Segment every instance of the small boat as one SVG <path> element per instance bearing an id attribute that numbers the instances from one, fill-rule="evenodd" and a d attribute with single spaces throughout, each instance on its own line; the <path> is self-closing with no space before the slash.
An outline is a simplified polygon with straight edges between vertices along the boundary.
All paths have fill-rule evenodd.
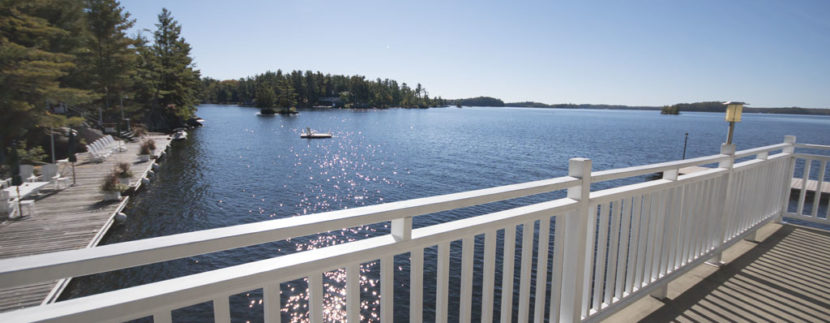
<path id="1" fill-rule="evenodd" d="M 319 133 L 307 127 L 305 132 L 301 133 L 301 138 L 311 139 L 315 139 L 330 138 L 332 137 L 331 133 Z"/>
<path id="2" fill-rule="evenodd" d="M 184 129 L 180 128 L 173 134 L 172 140 L 183 140 L 187 139 L 187 133 Z"/>

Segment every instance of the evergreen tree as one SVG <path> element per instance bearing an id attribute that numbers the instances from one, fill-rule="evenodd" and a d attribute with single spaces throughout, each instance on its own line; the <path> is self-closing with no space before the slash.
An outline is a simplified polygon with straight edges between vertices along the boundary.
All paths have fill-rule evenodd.
<path id="1" fill-rule="evenodd" d="M 189 56 L 191 47 L 181 36 L 181 27 L 168 10 L 164 8 L 158 17 L 159 21 L 156 25 L 157 29 L 154 33 L 154 44 L 142 52 L 142 61 L 144 73 L 138 73 L 152 79 L 143 81 L 151 92 L 149 103 L 150 107 L 150 114 L 148 122 L 152 128 L 171 128 L 179 125 L 182 120 L 193 115 L 198 100 L 199 78 L 199 71 L 194 68 L 191 57 Z"/>
<path id="2" fill-rule="evenodd" d="M 0 160 L 2 160 L 6 149 L 12 147 L 12 142 L 43 134 L 43 129 L 49 126 L 59 126 L 66 122 L 66 118 L 50 115 L 47 110 L 47 105 L 62 103 L 73 105 L 87 102 L 92 98 L 87 91 L 69 87 L 64 80 L 75 67 L 74 56 L 81 46 L 77 36 L 82 30 L 82 6 L 76 1 L 42 0 L 33 1 L 9 0 L 0 2 L 0 106 L 2 110 L 0 121 L 0 143 L 4 149 L 0 149 Z"/>
<path id="3" fill-rule="evenodd" d="M 136 45 L 138 41 L 127 36 L 127 30 L 134 25 L 135 21 L 129 18 L 130 16 L 116 0 L 86 0 L 86 23 L 88 32 L 85 41 L 87 49 L 78 55 L 79 61 L 84 70 L 82 72 L 84 85 L 99 95 L 100 99 L 95 102 L 95 109 L 103 107 L 105 113 L 114 113 L 119 110 L 113 107 L 120 102 L 120 98 L 126 95 L 132 95 L 130 92 L 135 74 L 135 65 L 137 61 Z"/>

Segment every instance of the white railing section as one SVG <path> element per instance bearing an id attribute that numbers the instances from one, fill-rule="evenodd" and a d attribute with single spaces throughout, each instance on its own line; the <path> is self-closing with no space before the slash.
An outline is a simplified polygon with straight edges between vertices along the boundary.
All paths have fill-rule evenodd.
<path id="1" fill-rule="evenodd" d="M 362 263 L 380 262 L 380 321 L 392 321 L 395 309 L 394 256 L 408 255 L 410 271 L 408 285 L 409 321 L 423 322 L 425 249 L 437 248 L 434 309 L 436 322 L 447 322 L 451 304 L 457 306 L 458 321 L 469 322 L 478 313 L 482 322 L 491 322 L 494 315 L 500 315 L 501 321 L 545 322 L 599 321 L 646 294 L 665 297 L 668 282 L 706 260 L 719 260 L 720 252 L 769 221 L 779 219 L 788 210 L 788 195 L 796 157 L 818 159 L 794 154 L 795 138 L 787 136 L 786 143 L 736 152 L 734 146 L 724 145 L 719 155 L 592 173 L 590 159 L 571 159 L 568 176 L 559 178 L 304 216 L 181 234 L 72 251 L 0 260 L 0 288 L 110 271 L 125 268 L 381 222 L 392 222 L 389 234 L 296 253 L 106 293 L 0 314 L 0 321 L 122 321 L 151 316 L 155 322 L 171 322 L 172 310 L 212 301 L 215 322 L 231 322 L 229 296 L 262 288 L 265 321 L 280 322 L 281 311 L 301 311 L 295 308 L 285 309 L 280 299 L 281 284 L 303 278 L 308 284 L 308 319 L 313 323 L 332 318 L 324 309 L 324 272 L 345 270 L 345 317 L 352 322 L 361 321 L 360 275 Z M 567 197 L 416 229 L 411 226 L 415 216 L 567 189 Z M 661 179 L 591 192 L 591 183 L 632 177 L 662 171 Z M 681 167 L 714 164 L 718 167 L 678 177 Z M 451 271 L 451 249 L 460 242 L 460 270 Z M 481 285 L 480 307 L 473 308 L 473 285 Z M 450 295 L 450 281 L 461 284 L 457 295 Z M 495 286 L 497 272 L 501 274 L 501 287 Z M 735 158 L 756 157 L 736 164 Z M 481 259 L 482 268 L 474 267 L 474 259 Z M 828 159 L 821 159 L 822 170 Z"/>
<path id="2" fill-rule="evenodd" d="M 791 208 L 785 209 L 785 216 L 801 220 L 823 224 L 830 224 L 830 188 L 826 179 L 830 174 L 827 169 L 830 156 L 817 154 L 797 153 L 794 156 L 795 161 L 792 166 L 793 180 L 787 184 L 792 186 L 792 190 L 788 192 L 790 197 L 795 197 L 796 201 Z M 830 151 L 830 146 L 826 145 L 802 144 L 796 144 L 796 148 L 824 151 Z"/>

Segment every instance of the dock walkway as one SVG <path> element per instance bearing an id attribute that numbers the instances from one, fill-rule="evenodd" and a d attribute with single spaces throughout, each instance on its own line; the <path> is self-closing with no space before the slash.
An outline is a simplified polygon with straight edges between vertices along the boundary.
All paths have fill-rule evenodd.
<path id="1" fill-rule="evenodd" d="M 127 143 L 125 152 L 115 152 L 102 163 L 89 162 L 85 160 L 85 153 L 79 153 L 75 169 L 76 179 L 75 185 L 59 191 L 43 190 L 35 203 L 35 215 L 16 220 L 4 219 L 0 224 L 0 259 L 74 249 L 93 247 L 100 241 L 112 223 L 114 215 L 126 205 L 129 197 L 122 197 L 121 201 L 103 202 L 100 187 L 103 180 L 119 162 L 130 162 L 133 175 L 131 182 L 141 184 L 141 179 L 152 167 L 154 161 L 139 163 L 137 153 L 141 142 Z M 54 301 L 65 286 L 69 279 L 65 279 L 0 290 L 0 312 Z M 167 136 L 158 134 L 147 136 L 156 142 L 157 153 L 164 152 L 170 142 Z M 62 176 L 72 178 L 72 167 L 68 166 L 61 170 Z"/>

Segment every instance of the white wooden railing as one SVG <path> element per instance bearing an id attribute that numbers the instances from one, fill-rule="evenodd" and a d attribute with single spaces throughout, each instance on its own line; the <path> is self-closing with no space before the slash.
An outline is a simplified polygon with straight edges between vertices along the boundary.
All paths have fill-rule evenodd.
<path id="1" fill-rule="evenodd" d="M 123 321 L 152 315 L 155 322 L 170 322 L 172 310 L 211 301 L 216 322 L 230 322 L 229 296 L 262 288 L 265 321 L 280 322 L 280 311 L 298 311 L 304 308 L 282 309 L 280 283 L 305 278 L 308 286 L 308 319 L 320 323 L 331 313 L 324 313 L 323 272 L 345 269 L 345 315 L 352 323 L 360 320 L 360 265 L 380 261 L 380 320 L 391 322 L 395 309 L 394 256 L 409 255 L 408 309 L 412 323 L 424 320 L 424 250 L 437 246 L 434 316 L 439 323 L 448 320 L 450 303 L 458 305 L 458 320 L 468 323 L 474 313 L 480 313 L 482 322 L 490 322 L 497 313 L 503 323 L 517 317 L 518 321 L 599 321 L 646 294 L 665 296 L 668 282 L 704 261 L 718 261 L 721 252 L 762 225 L 788 214 L 790 183 L 797 158 L 821 161 L 820 182 L 829 157 L 795 154 L 795 147 L 830 150 L 830 146 L 796 145 L 794 137 L 787 137 L 785 143 L 736 152 L 733 146 L 724 144 L 719 155 L 620 169 L 592 172 L 590 159 L 571 159 L 568 176 L 526 183 L 214 229 L 63 252 L 0 260 L 0 288 L 5 288 L 120 269 L 383 222 L 392 223 L 389 234 L 286 255 L 144 285 L 0 314 L 0 322 L 35 321 Z M 417 216 L 555 191 L 566 191 L 564 198 L 414 229 L 412 219 Z M 662 172 L 662 179 L 591 191 L 591 184 Z M 460 270 L 451 275 L 450 264 L 451 243 L 461 241 Z M 678 169 L 689 166 L 710 166 L 709 170 L 678 176 Z M 481 286 L 481 308 L 472 308 L 473 284 Z M 450 302 L 449 281 L 460 282 L 460 294 Z M 797 215 L 816 219 L 816 205 L 810 215 L 801 215 L 805 198 L 801 192 Z M 473 259 L 482 259 L 482 267 L 475 270 Z M 500 289 L 495 286 L 498 271 L 502 276 Z M 517 259 L 520 270 L 514 273 Z"/>
<path id="2" fill-rule="evenodd" d="M 830 188 L 825 178 L 829 175 L 827 171 L 827 167 L 830 156 L 818 154 L 799 153 L 794 155 L 795 161 L 792 166 L 794 174 L 792 178 L 797 179 L 792 184 L 797 185 L 790 194 L 797 194 L 791 197 L 796 197 L 797 202 L 792 205 L 793 211 L 785 210 L 785 216 L 805 221 L 819 223 L 819 224 L 830 225 L 830 202 L 826 195 L 824 195 L 824 202 L 819 196 L 820 192 L 825 192 L 825 194 L 830 194 Z M 830 146 L 806 144 L 796 144 L 797 148 L 809 149 L 815 151 L 830 150 Z M 821 204 L 825 207 L 822 211 Z"/>

